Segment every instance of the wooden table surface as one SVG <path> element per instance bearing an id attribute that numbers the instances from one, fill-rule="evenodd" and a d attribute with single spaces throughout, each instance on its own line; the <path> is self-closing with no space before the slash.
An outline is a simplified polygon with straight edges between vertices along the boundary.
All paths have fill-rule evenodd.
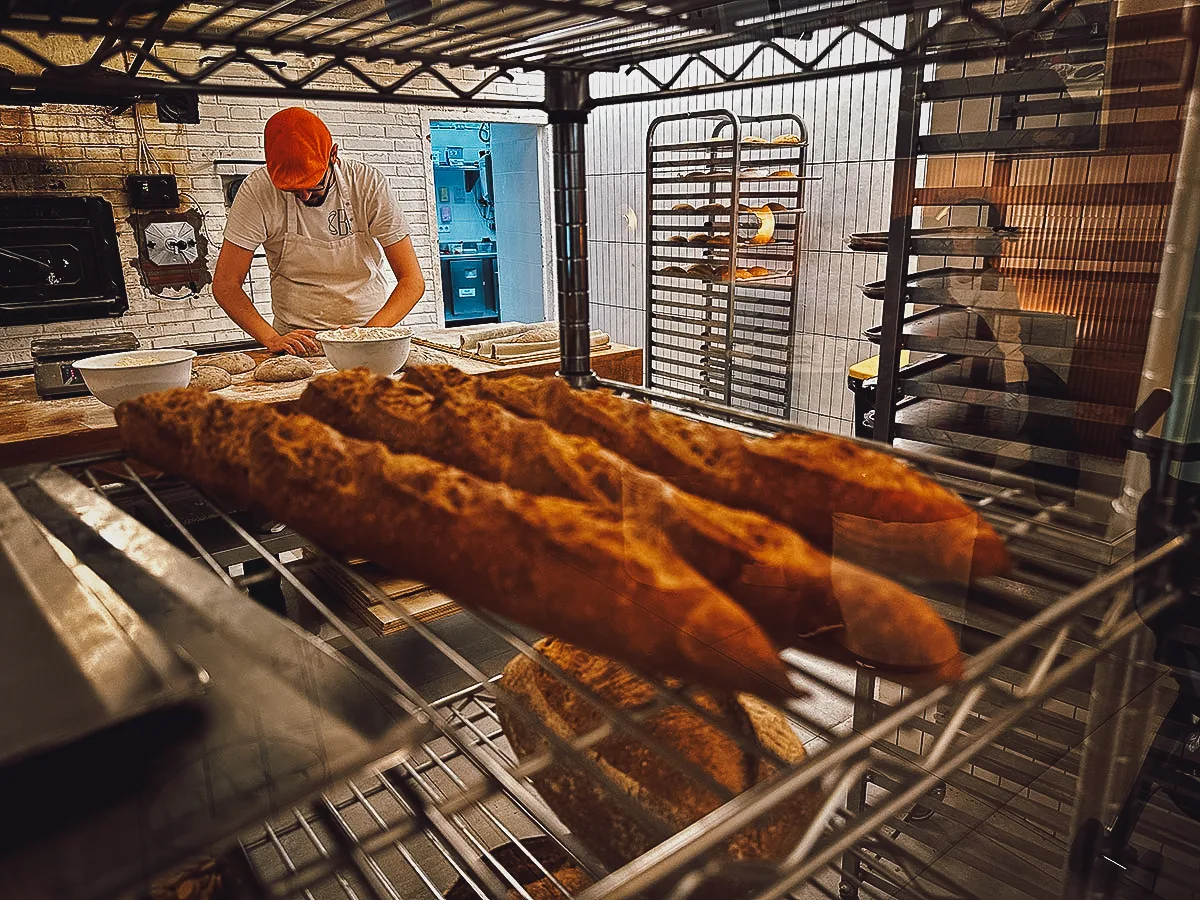
<path id="1" fill-rule="evenodd" d="M 54 400 L 42 400 L 37 396 L 32 375 L 0 378 L 0 468 L 31 463 L 91 455 L 119 450 L 121 446 L 112 409 L 90 395 Z M 302 381 L 273 384 L 257 382 L 248 374 L 233 377 L 235 383 L 218 394 L 233 399 L 285 404 L 297 399 L 307 383 Z M 642 349 L 614 344 L 611 349 L 592 354 L 592 367 L 601 377 L 636 384 L 642 381 Z M 446 355 L 449 363 L 471 374 L 485 375 L 514 374 L 552 375 L 558 368 L 558 361 L 502 366 Z M 326 359 L 318 357 L 310 359 L 317 374 L 333 371 Z M 259 360 L 269 355 L 264 351 L 251 351 L 249 355 Z"/>

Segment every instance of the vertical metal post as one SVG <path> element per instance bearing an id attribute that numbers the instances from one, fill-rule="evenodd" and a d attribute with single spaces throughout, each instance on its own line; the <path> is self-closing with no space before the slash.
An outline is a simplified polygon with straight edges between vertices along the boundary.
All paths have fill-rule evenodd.
<path id="1" fill-rule="evenodd" d="M 1189 83 L 1184 85 L 1188 95 L 1164 245 L 1137 402 L 1140 407 L 1157 388 L 1170 388 L 1174 398 L 1164 422 L 1151 428 L 1148 433 L 1172 441 L 1187 441 L 1192 408 L 1197 398 L 1196 366 L 1200 365 L 1195 348 L 1200 347 L 1200 314 L 1188 314 L 1189 301 L 1200 289 L 1197 279 L 1200 248 L 1200 177 L 1200 59 Z M 1136 451 L 1127 457 L 1121 498 L 1116 505 L 1119 511 L 1132 515 L 1151 482 L 1148 460 Z M 1158 522 L 1170 522 L 1175 497 L 1165 493 L 1156 499 L 1160 507 L 1156 514 Z M 1162 492 L 1168 488 L 1166 483 L 1155 486 Z M 1200 310 L 1200 305 L 1193 303 L 1192 310 Z M 1188 472 L 1190 480 L 1197 476 Z"/>
<path id="2" fill-rule="evenodd" d="M 585 388 L 595 385 L 596 377 L 590 366 L 589 292 L 588 288 L 585 141 L 585 124 L 591 107 L 587 74 L 573 72 L 553 72 L 546 75 L 546 105 L 552 132 L 555 228 L 561 356 L 560 375 L 574 387 Z"/>
<path id="3" fill-rule="evenodd" d="M 916 155 L 920 124 L 919 97 L 921 86 L 921 64 L 913 63 L 900 68 L 898 109 L 884 304 L 883 308 L 873 438 L 889 444 L 893 439 L 902 327 L 905 304 L 911 240 L 913 202 L 916 174 Z M 911 46 L 927 27 L 929 12 L 923 12 L 907 17 L 905 46 Z"/>

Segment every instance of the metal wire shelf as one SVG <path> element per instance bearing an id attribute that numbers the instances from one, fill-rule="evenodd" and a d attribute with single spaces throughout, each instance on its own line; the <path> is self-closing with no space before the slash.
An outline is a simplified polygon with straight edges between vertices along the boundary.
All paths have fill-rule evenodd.
<path id="1" fill-rule="evenodd" d="M 494 89 L 520 72 L 558 76 L 625 70 L 625 89 L 594 100 L 599 104 L 706 93 L 733 85 L 756 86 L 931 62 L 975 59 L 1004 53 L 1014 39 L 1055 21 L 1060 26 L 1045 46 L 1066 48 L 1107 25 L 1095 12 L 1031 6 L 1029 13 L 1002 15 L 1000 3 L 911 0 L 901 6 L 846 0 L 831 4 L 792 0 L 768 12 L 754 4 L 731 2 L 713 4 L 682 0 L 653 5 L 612 0 L 345 0 L 327 4 L 290 0 L 278 3 L 202 2 L 58 2 L 47 4 L 13 3 L 0 12 L 0 45 L 18 64 L 0 80 L 0 94 L 41 100 L 122 99 L 190 92 L 411 102 L 423 98 L 453 105 L 539 109 L 544 103 Z M 937 21 L 910 40 L 892 44 L 878 26 L 895 15 L 938 9 Z M 73 52 L 68 60 L 44 35 L 75 36 L 88 43 L 93 55 L 82 66 Z M 745 60 L 731 67 L 713 54 L 738 44 L 754 48 Z M 756 76 L 756 60 L 782 59 L 788 75 Z M 870 49 L 866 59 L 842 64 L 841 49 L 853 45 Z M 557 106 L 549 91 L 545 106 Z"/>
<path id="2" fill-rule="evenodd" d="M 268 565 L 339 635 L 349 654 L 370 668 L 435 725 L 438 734 L 398 766 L 368 772 L 242 835 L 242 851 L 260 896 L 284 898 L 439 896 L 458 878 L 480 897 L 529 896 L 491 852 L 500 844 L 546 835 L 598 881 L 580 897 L 628 897 L 675 882 L 684 897 L 708 877 L 734 877 L 765 900 L 806 887 L 832 899 L 848 885 L 872 898 L 888 896 L 899 884 L 923 897 L 975 897 L 975 890 L 952 872 L 928 872 L 929 859 L 912 846 L 914 804 L 962 818 L 962 810 L 927 796 L 945 781 L 993 810 L 1005 808 L 1020 791 L 996 788 L 964 774 L 968 763 L 980 761 L 1029 717 L 1054 718 L 1041 705 L 1080 671 L 1114 652 L 1143 619 L 1178 599 L 1168 587 L 1135 609 L 1129 590 L 1135 577 L 1149 577 L 1189 543 L 1186 534 L 1112 570 L 1087 559 L 1087 515 L 1068 504 L 1049 503 L 1025 487 L 979 480 L 989 473 L 949 461 L 921 458 L 926 469 L 962 491 L 1006 535 L 1017 565 L 1010 578 L 983 580 L 968 593 L 925 584 L 925 592 L 943 614 L 962 629 L 964 643 L 984 641 L 968 662 L 965 681 L 929 691 L 898 688 L 864 670 L 855 675 L 794 650 L 784 654 L 797 684 L 845 711 L 861 700 L 866 678 L 869 718 L 847 724 L 800 700 L 784 710 L 809 750 L 809 761 L 737 796 L 619 871 L 607 874 L 578 837 L 568 833 L 524 779 L 551 762 L 550 754 L 518 762 L 505 742 L 495 711 L 498 670 L 507 655 L 530 654 L 530 635 L 488 614 L 464 611 L 461 615 L 504 651 L 482 664 L 435 623 L 425 624 L 339 562 L 315 550 L 322 565 L 343 566 L 344 574 L 409 625 L 403 653 L 441 662 L 453 672 L 452 685 L 430 699 L 385 647 L 365 640 L 331 596 L 313 592 L 296 566 L 288 566 L 225 506 L 171 479 L 144 476 L 118 457 L 80 462 L 67 467 L 83 483 L 121 505 L 138 496 L 160 512 L 160 526 L 228 582 L 226 566 L 196 529 L 196 511 L 178 515 L 183 491 L 243 546 Z M 785 861 L 734 864 L 718 851 L 730 835 L 801 789 L 823 784 L 826 804 Z M 603 727 L 568 742 L 529 719 L 549 737 L 553 756 L 565 756 L 575 767 L 592 767 L 586 748 L 617 731 L 648 739 L 641 723 L 663 705 L 682 703 L 697 711 L 688 693 L 659 684 L 656 703 L 630 714 L 607 709 Z M 1053 767 L 1053 760 L 1024 760 L 1031 782 Z M 743 425 L 767 430 L 771 420 L 734 412 Z M 704 404 L 675 404 L 704 415 Z M 1064 740 L 1079 735 L 1058 721 Z"/>

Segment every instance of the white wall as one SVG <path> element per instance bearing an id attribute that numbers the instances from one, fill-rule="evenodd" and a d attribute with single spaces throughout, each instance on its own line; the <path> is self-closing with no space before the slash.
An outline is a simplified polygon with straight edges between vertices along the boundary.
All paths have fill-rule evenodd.
<path id="1" fill-rule="evenodd" d="M 427 136 L 429 119 L 462 117 L 462 110 L 367 101 L 343 102 L 206 97 L 201 100 L 201 124 L 187 126 L 158 124 L 152 104 L 141 107 L 149 141 L 158 159 L 178 177 L 180 188 L 206 215 L 211 269 L 220 245 L 226 213 L 222 188 L 214 160 L 225 158 L 262 158 L 262 125 L 274 111 L 288 105 L 305 105 L 326 120 L 345 157 L 360 159 L 380 168 L 388 177 L 412 226 L 414 245 L 428 284 L 426 295 L 406 321 L 411 324 L 437 324 L 442 314 L 432 179 Z M 124 176 L 135 170 L 136 152 L 132 115 L 113 116 L 97 107 L 50 105 L 32 108 L 0 108 L 0 191 L 100 194 L 113 204 L 122 259 L 129 260 L 137 255 L 132 231 L 124 221 L 129 212 L 124 191 Z M 208 287 L 195 299 L 184 302 L 159 299 L 143 291 L 135 270 L 126 266 L 130 308 L 123 318 L 0 328 L 0 365 L 29 361 L 29 342 L 37 336 L 127 330 L 137 334 L 145 346 L 184 346 L 246 337 L 215 304 Z M 540 96 L 540 84 L 532 78 L 511 83 L 499 81 L 488 93 L 525 98 Z M 270 311 L 264 266 L 257 264 L 253 274 L 256 301 L 263 312 Z M 488 111 L 488 121 L 545 122 L 540 113 Z"/>

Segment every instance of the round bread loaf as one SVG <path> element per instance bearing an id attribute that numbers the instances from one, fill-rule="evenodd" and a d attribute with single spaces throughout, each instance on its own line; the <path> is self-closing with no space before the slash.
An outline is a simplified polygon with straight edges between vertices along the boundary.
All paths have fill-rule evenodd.
<path id="1" fill-rule="evenodd" d="M 315 374 L 312 365 L 306 360 L 295 356 L 285 355 L 268 359 L 257 366 L 254 371 L 254 379 L 263 382 L 285 382 L 305 379 Z"/>
<path id="2" fill-rule="evenodd" d="M 232 375 L 226 370 L 217 366 L 201 365 L 193 368 L 189 386 L 201 388 L 207 391 L 219 390 L 228 387 L 232 384 Z"/>
<path id="3" fill-rule="evenodd" d="M 615 662 L 550 637 L 535 643 L 536 650 L 576 682 L 585 685 L 607 705 L 639 715 L 642 727 L 653 743 L 615 725 L 613 733 L 586 752 L 605 779 L 554 751 L 555 760 L 530 778 L 557 817 L 607 866 L 616 869 L 651 849 L 669 834 L 680 830 L 720 806 L 727 799 L 777 775 L 780 761 L 791 767 L 805 760 L 803 745 L 782 714 L 751 695 L 690 690 L 693 701 L 722 725 L 679 705 L 666 705 L 645 716 L 644 711 L 662 701 L 656 688 Z M 607 718 L 580 692 L 524 654 L 507 664 L 497 699 L 501 727 L 519 759 L 525 760 L 552 747 L 533 719 L 570 741 L 603 725 Z M 799 792 L 732 838 L 725 851 L 733 860 L 771 860 L 790 853 L 820 806 L 820 794 L 813 787 Z M 694 897 L 726 896 L 728 885 L 704 884 Z M 629 801 L 633 801 L 646 815 L 631 815 Z M 744 751 L 743 746 L 762 747 L 762 753 Z M 698 770 L 707 776 L 707 784 L 694 774 Z"/>
<path id="4" fill-rule="evenodd" d="M 207 358 L 203 358 L 197 361 L 198 366 L 216 367 L 225 371 L 232 375 L 241 374 L 252 371 L 255 367 L 254 359 L 247 354 L 239 352 L 221 354 Z"/>

